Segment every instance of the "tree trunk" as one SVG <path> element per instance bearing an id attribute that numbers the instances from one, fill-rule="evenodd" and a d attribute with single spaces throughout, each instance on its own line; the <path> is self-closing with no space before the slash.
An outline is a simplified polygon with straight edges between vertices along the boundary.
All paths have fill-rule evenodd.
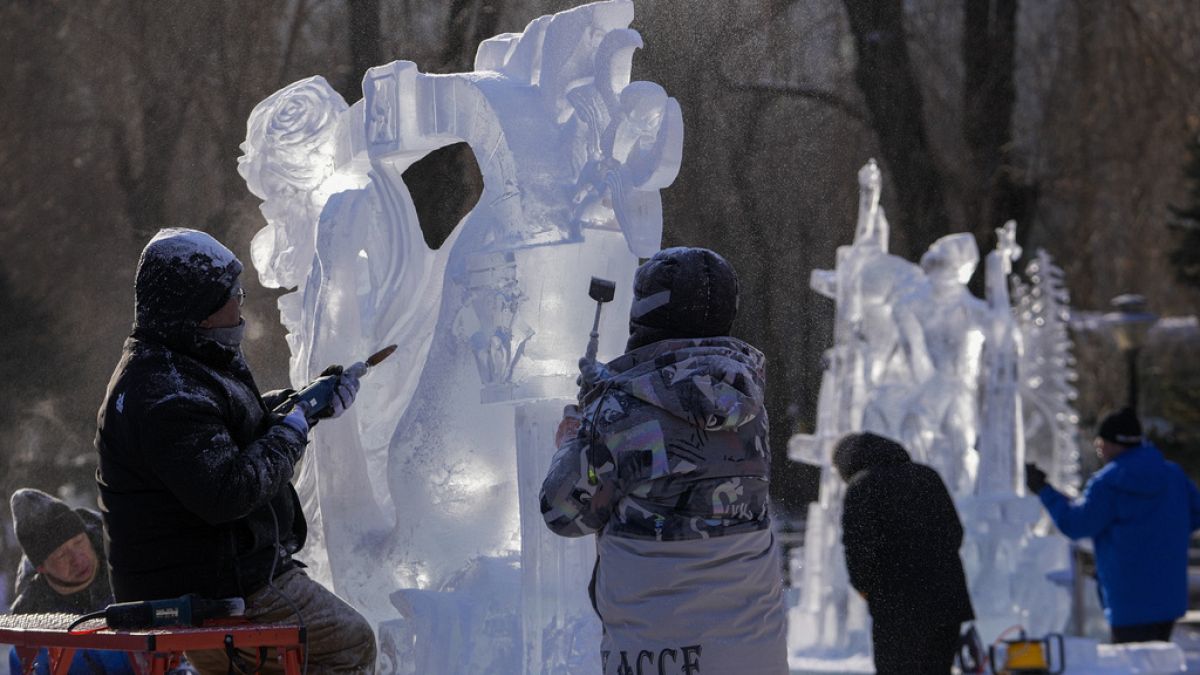
<path id="1" fill-rule="evenodd" d="M 353 103 L 362 97 L 361 84 L 367 70 L 382 63 L 380 23 L 380 0 L 348 0 L 349 20 L 349 42 L 352 68 L 339 89 L 347 103 Z"/>
<path id="2" fill-rule="evenodd" d="M 1015 105 L 1014 62 L 1018 0 L 964 0 L 962 54 L 964 69 L 963 104 L 963 136 L 968 149 L 972 175 L 965 181 L 964 210 L 968 224 L 982 247 L 992 242 L 992 231 L 1010 219 L 1018 219 L 1018 231 L 1024 239 L 1028 237 L 1037 192 L 1035 186 L 1022 184 L 1019 180 L 1019 171 L 1013 164 L 1012 116 Z"/>
<path id="3" fill-rule="evenodd" d="M 944 180 L 930 148 L 923 120 L 922 98 L 907 51 L 902 0 L 844 0 L 858 55 L 855 78 L 867 104 L 871 124 L 877 135 L 887 173 L 895 187 L 898 212 L 888 213 L 896 230 L 904 234 L 910 258 L 919 257 L 934 240 L 951 230 L 944 195 Z"/>

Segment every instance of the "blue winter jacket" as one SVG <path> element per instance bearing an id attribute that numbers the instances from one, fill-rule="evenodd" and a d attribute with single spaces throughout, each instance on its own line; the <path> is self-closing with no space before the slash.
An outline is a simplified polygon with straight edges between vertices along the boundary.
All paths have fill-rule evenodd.
<path id="1" fill-rule="evenodd" d="M 1188 599 L 1187 578 L 1189 540 L 1192 531 L 1200 527 L 1200 492 L 1177 464 L 1165 460 L 1158 449 L 1147 442 L 1122 453 L 1093 475 L 1080 498 L 1071 501 L 1052 487 L 1045 486 L 1038 495 L 1059 529 L 1071 539 L 1093 538 L 1097 569 L 1107 619 L 1112 627 L 1172 621 L 1186 613 Z"/>

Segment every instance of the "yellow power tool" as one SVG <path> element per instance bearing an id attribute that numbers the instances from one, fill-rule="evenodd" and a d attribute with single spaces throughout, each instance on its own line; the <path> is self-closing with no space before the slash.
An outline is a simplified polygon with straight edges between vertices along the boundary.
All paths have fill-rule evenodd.
<path id="1" fill-rule="evenodd" d="M 1065 669 L 1064 641 L 1062 634 L 1052 633 L 1041 639 L 1028 638 L 1023 630 L 1016 639 L 999 641 L 989 648 L 989 660 L 992 672 L 998 675 L 1060 675 Z M 997 656 L 1001 657 L 1003 663 L 998 665 Z M 1003 644 L 1003 649 L 996 649 Z"/>

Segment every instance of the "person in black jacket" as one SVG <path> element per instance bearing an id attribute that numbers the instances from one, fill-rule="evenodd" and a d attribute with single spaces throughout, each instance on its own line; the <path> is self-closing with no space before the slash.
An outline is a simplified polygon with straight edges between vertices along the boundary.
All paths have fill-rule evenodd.
<path id="1" fill-rule="evenodd" d="M 870 433 L 852 433 L 838 441 L 832 461 L 847 485 L 843 506 L 843 541 L 850 584 L 866 599 L 873 622 L 872 633 L 875 664 L 879 675 L 897 674 L 920 675 L 950 672 L 959 639 L 961 624 L 975 618 L 959 553 L 964 533 L 955 506 L 940 476 L 932 468 L 913 462 L 905 449 L 892 440 Z"/>
<path id="2" fill-rule="evenodd" d="M 60 500 L 42 491 L 30 488 L 22 488 L 14 492 L 10 500 L 14 530 L 23 553 L 16 580 L 16 598 L 10 607 L 13 614 L 65 613 L 82 614 L 103 609 L 114 600 L 104 553 L 101 514 L 88 508 L 72 508 Z M 72 660 L 71 673 L 106 673 L 113 675 L 135 672 L 125 652 L 78 650 Z M 48 672 L 49 656 L 43 648 L 36 656 L 36 672 Z M 24 665 L 13 648 L 8 655 L 12 673 L 24 672 Z"/>
<path id="3" fill-rule="evenodd" d="M 135 324 L 111 380 L 98 419 L 99 484 L 113 588 L 117 601 L 171 598 L 193 593 L 212 598 L 245 597 L 247 617 L 255 621 L 301 620 L 307 627 L 309 672 L 360 672 L 374 669 L 375 643 L 371 625 L 347 604 L 306 576 L 294 557 L 305 543 L 307 527 L 296 492 L 289 482 L 306 445 L 308 429 L 318 416 L 338 416 L 353 400 L 358 381 L 343 375 L 331 408 L 313 412 L 298 404 L 284 417 L 271 412 L 290 392 L 260 394 L 239 347 L 245 324 L 241 317 L 240 261 L 213 237 L 191 229 L 164 229 L 143 250 L 135 276 Z M 230 666 L 223 654 L 199 652 L 188 656 L 202 672 L 227 672 Z"/>
<path id="4" fill-rule="evenodd" d="M 15 614 L 48 613 L 58 612 L 80 614 L 102 609 L 114 600 L 103 550 L 102 522 L 98 512 L 83 508 L 73 509 L 55 497 L 35 489 L 23 488 L 14 492 L 10 500 L 14 528 L 23 553 L 16 581 L 16 597 L 10 610 Z"/>

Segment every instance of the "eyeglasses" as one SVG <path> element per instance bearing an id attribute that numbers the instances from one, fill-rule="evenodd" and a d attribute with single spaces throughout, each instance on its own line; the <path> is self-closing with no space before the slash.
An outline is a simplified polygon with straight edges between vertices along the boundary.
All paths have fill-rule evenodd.
<path id="1" fill-rule="evenodd" d="M 245 299 L 247 294 L 244 288 L 239 288 L 236 293 L 236 298 L 237 296 L 239 306 L 244 305 Z"/>

